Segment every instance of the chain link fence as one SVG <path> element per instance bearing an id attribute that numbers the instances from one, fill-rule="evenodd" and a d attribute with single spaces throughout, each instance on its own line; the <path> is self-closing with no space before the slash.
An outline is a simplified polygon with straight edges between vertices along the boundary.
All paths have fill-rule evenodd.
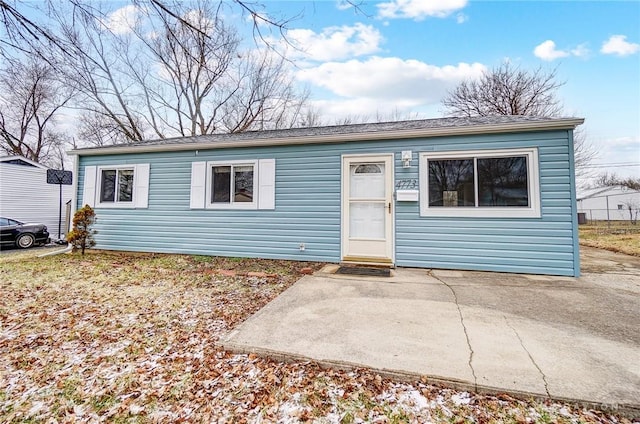
<path id="1" fill-rule="evenodd" d="M 588 209 L 582 210 L 578 209 L 578 221 L 581 229 L 593 231 L 599 234 L 640 234 L 640 227 L 638 211 L 632 209 L 631 213 L 627 210 L 608 210 L 609 219 L 607 219 L 607 209 Z"/>

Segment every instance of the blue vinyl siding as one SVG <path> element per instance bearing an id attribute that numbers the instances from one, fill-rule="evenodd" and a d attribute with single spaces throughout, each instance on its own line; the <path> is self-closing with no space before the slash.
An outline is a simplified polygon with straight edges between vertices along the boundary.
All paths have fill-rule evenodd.
<path id="1" fill-rule="evenodd" d="M 78 180 L 78 204 L 81 205 L 85 166 L 144 163 L 150 163 L 149 209 L 97 209 L 97 248 L 118 250 L 169 252 L 227 256 L 275 258 L 340 262 L 341 223 L 341 154 L 395 153 L 395 179 L 417 179 L 419 173 L 418 156 L 420 152 L 538 147 L 542 218 L 482 218 L 420 217 L 418 202 L 395 202 L 395 263 L 399 266 L 497 271 L 565 275 L 578 275 L 575 212 L 575 194 L 573 182 L 573 160 L 570 131 L 546 131 L 525 133 L 428 138 L 422 139 L 263 147 L 95 156 L 81 156 Z M 262 159 L 276 158 L 276 210 L 191 210 L 189 206 L 191 162 Z M 402 168 L 401 150 L 413 150 L 412 168 Z M 305 244 L 305 251 L 299 251 L 300 242 Z"/>

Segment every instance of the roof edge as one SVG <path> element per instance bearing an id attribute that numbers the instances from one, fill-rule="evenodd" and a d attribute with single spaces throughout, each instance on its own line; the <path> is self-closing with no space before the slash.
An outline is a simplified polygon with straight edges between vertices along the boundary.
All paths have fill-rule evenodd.
<path id="1" fill-rule="evenodd" d="M 78 149 L 74 149 L 66 152 L 71 155 L 88 156 L 133 153 L 142 153 L 197 150 L 208 150 L 226 148 L 253 147 L 267 146 L 313 144 L 336 143 L 350 141 L 372 141 L 388 139 L 392 139 L 470 135 L 505 133 L 516 132 L 528 132 L 544 130 L 555 130 L 574 129 L 584 122 L 584 118 L 562 118 L 553 120 L 492 124 L 485 124 L 456 127 L 444 127 L 402 130 L 395 130 L 374 132 L 305 136 L 299 137 L 259 138 L 220 143 L 210 142 L 200 142 L 184 144 L 159 144 L 149 145 L 139 144 Z"/>
<path id="2" fill-rule="evenodd" d="M 9 161 L 12 160 L 21 160 L 35 167 L 42 169 L 51 169 L 47 166 L 29 159 L 23 156 L 19 155 L 12 155 L 14 156 L 10 156 L 0 157 L 0 163 L 4 163 Z"/>

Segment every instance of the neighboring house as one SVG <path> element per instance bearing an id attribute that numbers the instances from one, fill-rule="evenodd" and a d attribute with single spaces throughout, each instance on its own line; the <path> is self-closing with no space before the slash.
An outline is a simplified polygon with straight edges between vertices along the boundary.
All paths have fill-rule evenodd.
<path id="1" fill-rule="evenodd" d="M 104 249 L 341 262 L 428 268 L 462 269 L 578 276 L 579 260 L 573 153 L 573 129 L 584 120 L 506 116 L 482 118 L 451 118 L 185 137 L 122 145 L 74 150 L 77 181 L 77 207 L 87 203 L 96 209 L 97 247 Z"/>
<path id="2" fill-rule="evenodd" d="M 59 185 L 47 184 L 47 167 L 38 163 L 20 156 L 10 156 L 8 157 L 0 157 L 0 216 L 15 219 L 19 221 L 33 223 L 41 223 L 47 226 L 52 238 L 58 238 L 59 196 Z M 70 201 L 73 195 L 73 186 L 64 184 L 63 189 L 62 222 L 61 230 L 63 239 L 66 232 L 68 221 L 65 217 L 66 211 L 66 203 Z"/>
<path id="3" fill-rule="evenodd" d="M 640 217 L 640 191 L 632 190 L 623 186 L 612 186 L 610 187 L 602 187 L 585 190 L 578 194 L 577 199 L 577 205 L 578 213 L 584 213 L 587 221 L 606 220 L 635 220 Z"/>

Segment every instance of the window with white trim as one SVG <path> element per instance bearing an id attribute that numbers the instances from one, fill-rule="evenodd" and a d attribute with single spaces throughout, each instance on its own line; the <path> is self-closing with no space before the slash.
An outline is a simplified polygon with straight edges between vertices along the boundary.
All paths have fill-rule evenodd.
<path id="1" fill-rule="evenodd" d="M 148 203 L 150 164 L 127 164 L 124 165 L 85 166 L 84 171 L 83 194 L 83 203 L 98 208 L 148 208 Z"/>
<path id="2" fill-rule="evenodd" d="M 425 152 L 420 155 L 421 216 L 516 217 L 540 217 L 540 210 L 537 149 L 505 149 L 503 150 L 447 152 Z"/>
<path id="3" fill-rule="evenodd" d="M 209 204 L 213 207 L 221 206 L 238 207 L 255 207 L 254 184 L 255 162 L 241 163 L 227 162 L 229 163 L 219 163 L 213 162 L 209 168 Z"/>
<path id="4" fill-rule="evenodd" d="M 100 176 L 100 186 L 99 203 L 108 203 L 133 202 L 134 188 L 134 168 L 117 168 L 115 169 L 101 169 Z"/>
<path id="5" fill-rule="evenodd" d="M 262 159 L 258 160 L 243 160 L 196 162 L 192 162 L 190 205 L 190 209 L 275 209 L 275 159 Z"/>

